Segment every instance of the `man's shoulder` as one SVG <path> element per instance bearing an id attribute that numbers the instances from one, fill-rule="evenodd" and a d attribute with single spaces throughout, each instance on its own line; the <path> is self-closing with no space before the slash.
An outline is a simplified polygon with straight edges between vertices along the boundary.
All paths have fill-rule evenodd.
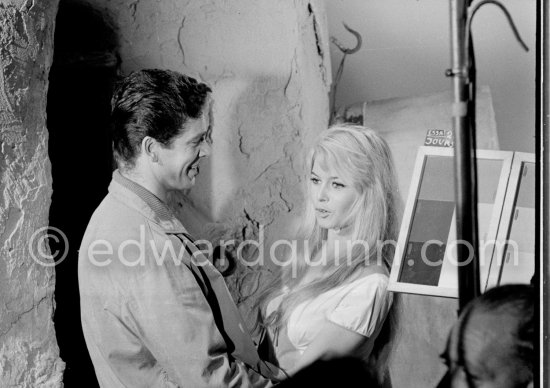
<path id="1" fill-rule="evenodd" d="M 122 201 L 117 197 L 109 194 L 104 199 L 93 214 L 87 227 L 81 243 L 79 255 L 80 260 L 89 256 L 89 250 L 111 252 L 112 257 L 117 258 L 121 252 L 130 257 L 144 255 L 147 259 L 151 256 L 168 251 L 175 251 L 179 253 L 180 245 L 188 243 L 184 237 L 179 238 L 172 233 L 166 233 L 165 229 L 138 209 L 129 204 Z M 146 259 L 143 266 L 147 266 L 150 261 Z"/>
<path id="2" fill-rule="evenodd" d="M 122 233 L 126 232 L 130 234 L 134 226 L 147 223 L 148 219 L 134 207 L 130 204 L 122 201 L 109 193 L 103 200 L 93 213 L 88 225 L 86 233 L 91 231 L 100 232 L 109 236 L 114 230 Z"/>
<path id="3" fill-rule="evenodd" d="M 79 252 L 79 261 L 82 261 L 83 256 L 88 254 L 89 249 L 102 249 L 102 247 L 114 255 L 122 244 L 126 241 L 136 240 L 142 235 L 146 234 L 150 230 L 149 221 L 145 216 L 138 211 L 127 204 L 108 194 L 96 209 L 93 214 L 88 224 L 82 239 Z"/>

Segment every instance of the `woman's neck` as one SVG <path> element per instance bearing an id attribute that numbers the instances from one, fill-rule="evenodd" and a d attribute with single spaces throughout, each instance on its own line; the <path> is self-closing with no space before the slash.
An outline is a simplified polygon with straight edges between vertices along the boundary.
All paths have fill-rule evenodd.
<path id="1" fill-rule="evenodd" d="M 339 229 L 340 230 L 330 229 L 328 230 L 326 243 L 327 247 L 327 252 L 331 253 L 329 256 L 334 258 L 338 257 L 345 256 L 347 251 L 349 247 L 353 245 L 351 229 L 350 227 Z"/>

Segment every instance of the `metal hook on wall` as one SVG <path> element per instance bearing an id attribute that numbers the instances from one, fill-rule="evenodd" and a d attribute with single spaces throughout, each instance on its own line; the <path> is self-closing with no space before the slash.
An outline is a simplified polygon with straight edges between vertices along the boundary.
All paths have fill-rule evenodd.
<path id="1" fill-rule="evenodd" d="M 505 6 L 501 2 L 497 0 L 481 0 L 476 4 L 472 6 L 468 9 L 468 13 L 465 28 L 465 45 L 464 52 L 465 58 L 468 58 L 468 54 L 470 49 L 470 43 L 471 27 L 472 21 L 477 11 L 483 6 L 487 4 L 493 4 L 500 8 L 504 13 L 516 39 L 523 49 L 527 52 L 530 50 L 521 37 L 513 20 L 509 12 Z M 467 70 L 465 73 L 467 74 Z"/>
<path id="2" fill-rule="evenodd" d="M 493 4 L 500 8 L 504 13 L 516 39 L 523 49 L 527 52 L 530 50 L 521 37 L 511 15 L 505 6 L 497 0 L 481 0 L 476 4 L 469 7 L 466 20 L 465 27 L 464 50 L 463 54 L 465 58 L 469 59 L 471 31 L 471 25 L 476 12 L 483 6 L 487 4 Z M 470 64 L 470 60 L 468 60 L 463 69 L 449 69 L 445 72 L 447 76 L 452 76 L 456 74 L 468 75 L 468 69 Z"/>
<path id="3" fill-rule="evenodd" d="M 343 23 L 345 29 L 351 33 L 353 35 L 354 35 L 357 41 L 356 46 L 352 48 L 347 48 L 342 45 L 335 37 L 331 37 L 331 42 L 337 46 L 344 54 L 353 54 L 357 52 L 361 48 L 362 44 L 362 38 L 360 34 L 356 31 L 352 29 L 345 23 Z"/>
<path id="4" fill-rule="evenodd" d="M 362 45 L 362 38 L 360 34 L 356 31 L 349 27 L 347 24 L 343 23 L 345 29 L 351 33 L 356 39 L 356 43 L 355 47 L 351 48 L 347 48 L 340 43 L 335 37 L 331 37 L 331 42 L 338 47 L 339 50 L 344 54 L 341 61 L 333 81 L 330 122 L 332 123 L 333 120 L 336 115 L 336 95 L 337 87 L 343 72 L 344 65 L 345 59 L 347 55 L 353 54 L 359 51 Z"/>

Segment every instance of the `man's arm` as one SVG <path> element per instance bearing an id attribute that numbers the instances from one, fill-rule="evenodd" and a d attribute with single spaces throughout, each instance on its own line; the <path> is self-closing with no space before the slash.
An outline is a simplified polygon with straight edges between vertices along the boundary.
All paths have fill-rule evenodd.
<path id="1" fill-rule="evenodd" d="M 234 359 L 228 355 L 227 345 L 217 327 L 211 309 L 195 276 L 183 262 L 176 266 L 170 257 L 161 265 L 154 264 L 146 268 L 131 286 L 131 299 L 128 306 L 135 324 L 137 334 L 172 381 L 183 386 L 204 387 L 266 387 L 272 385 L 269 381 L 240 361 Z"/>

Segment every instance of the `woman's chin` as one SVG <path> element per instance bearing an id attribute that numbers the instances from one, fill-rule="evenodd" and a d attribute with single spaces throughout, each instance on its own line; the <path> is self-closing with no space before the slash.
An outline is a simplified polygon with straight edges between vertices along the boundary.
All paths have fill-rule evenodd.
<path id="1" fill-rule="evenodd" d="M 333 228 L 332 223 L 326 221 L 328 220 L 324 219 L 317 218 L 317 223 L 321 228 L 326 229 L 331 229 Z"/>

